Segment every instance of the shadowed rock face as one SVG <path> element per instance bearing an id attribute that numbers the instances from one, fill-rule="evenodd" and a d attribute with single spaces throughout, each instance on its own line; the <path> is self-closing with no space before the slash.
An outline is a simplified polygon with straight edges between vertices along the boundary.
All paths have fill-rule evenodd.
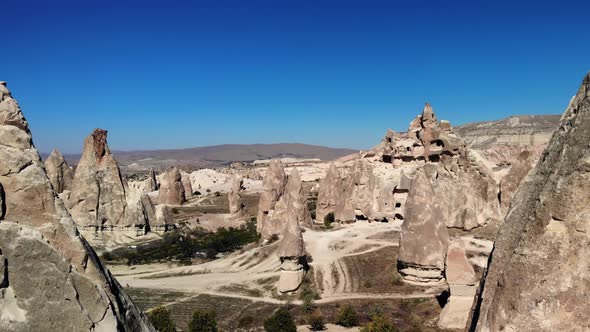
<path id="1" fill-rule="evenodd" d="M 65 190 L 71 190 L 73 182 L 73 173 L 72 171 L 66 162 L 62 154 L 55 148 L 45 162 L 46 171 L 52 185 L 54 189 L 57 193 L 61 193 Z"/>
<path id="2" fill-rule="evenodd" d="M 280 161 L 276 160 L 272 160 L 269 165 L 263 181 L 263 189 L 259 200 L 257 220 L 257 231 L 266 239 L 270 238 L 273 234 L 278 234 L 282 228 L 275 229 L 271 224 L 272 213 L 279 198 L 283 195 L 287 181 L 287 177 Z"/>
<path id="3" fill-rule="evenodd" d="M 5 204 L 0 204 L 4 210 L 0 225 L 0 330 L 5 331 L 154 331 L 148 321 L 134 305 L 78 231 L 68 212 L 53 190 L 39 155 L 33 144 L 28 125 L 17 104 L 4 84 L 0 84 L 0 185 L 4 193 Z"/>
<path id="4" fill-rule="evenodd" d="M 404 280 L 417 283 L 439 283 L 443 278 L 443 273 L 445 265 L 445 259 L 449 242 L 449 236 L 446 228 L 441 210 L 433 199 L 434 193 L 430 182 L 423 171 L 418 171 L 415 176 L 406 203 L 406 218 L 402 226 L 400 234 L 400 246 L 398 260 L 398 268 Z"/>
<path id="5" fill-rule="evenodd" d="M 295 167 L 290 174 L 283 194 L 279 199 L 275 207 L 275 210 L 272 216 L 271 226 L 273 229 L 272 233 L 278 233 L 290 215 L 294 215 L 300 226 L 311 227 L 312 223 L 311 216 L 307 204 L 306 198 L 304 197 L 302 183 L 298 170 Z"/>
<path id="6" fill-rule="evenodd" d="M 500 184 L 500 201 L 503 211 L 507 211 L 514 193 L 522 181 L 533 167 L 533 162 L 534 156 L 531 151 L 525 150 L 518 157 L 516 161 L 512 166 L 509 172 L 502 180 Z"/>
<path id="7" fill-rule="evenodd" d="M 590 331 L 590 275 L 588 271 L 590 264 L 590 237 L 590 76 L 586 75 L 576 96 L 562 115 L 559 127 L 552 137 L 541 159 L 518 189 L 511 202 L 510 209 L 496 239 L 495 245 L 485 277 L 482 293 L 478 296 L 471 327 L 474 331 Z"/>
<path id="8" fill-rule="evenodd" d="M 95 129 L 93 133 L 85 139 L 82 155 L 75 172 L 71 196 L 67 203 L 74 219 L 79 226 L 90 229 L 94 227 L 97 231 L 125 226 L 125 209 L 126 203 L 125 190 L 118 165 L 111 153 L 106 142 L 107 130 Z"/>

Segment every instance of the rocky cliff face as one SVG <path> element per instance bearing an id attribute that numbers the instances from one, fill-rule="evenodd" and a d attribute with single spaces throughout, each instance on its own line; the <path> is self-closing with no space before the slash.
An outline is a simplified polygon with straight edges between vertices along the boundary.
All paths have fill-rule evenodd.
<path id="1" fill-rule="evenodd" d="M 575 98 L 571 101 L 539 162 L 523 182 L 511 200 L 511 207 L 499 232 L 485 277 L 483 291 L 478 297 L 471 327 L 475 331 L 590 331 L 590 276 L 588 272 L 590 247 L 590 145 L 590 75 L 586 75 Z"/>
<path id="2" fill-rule="evenodd" d="M 95 129 L 93 133 L 85 139 L 82 156 L 75 172 L 71 196 L 68 200 L 68 208 L 77 224 L 81 227 L 90 229 L 101 230 L 125 226 L 124 222 L 126 201 L 125 196 L 125 190 L 117 162 L 112 155 L 107 144 L 107 130 Z"/>
<path id="3" fill-rule="evenodd" d="M 65 160 L 62 154 L 55 148 L 45 162 L 46 171 L 52 185 L 54 189 L 58 194 L 63 192 L 65 190 L 71 190 L 73 183 L 73 172 L 68 165 Z"/>
<path id="4" fill-rule="evenodd" d="M 184 186 L 181 174 L 178 168 L 174 167 L 169 169 L 160 176 L 159 199 L 159 204 L 176 205 L 180 205 L 186 201 Z"/>
<path id="5" fill-rule="evenodd" d="M 275 225 L 272 222 L 272 214 L 274 211 L 275 206 L 281 196 L 283 195 L 287 181 L 287 177 L 280 161 L 276 160 L 272 160 L 269 165 L 263 180 L 263 188 L 259 201 L 257 219 L 257 231 L 266 239 L 270 238 L 273 234 L 279 234 L 282 228 L 281 225 Z"/>
<path id="6" fill-rule="evenodd" d="M 78 231 L 63 203 L 57 196 L 46 174 L 43 163 L 33 144 L 29 126 L 17 104 L 3 82 L 0 87 L 0 194 L 2 198 L 0 216 L 0 331 L 155 331 L 147 320 L 131 301 Z"/>

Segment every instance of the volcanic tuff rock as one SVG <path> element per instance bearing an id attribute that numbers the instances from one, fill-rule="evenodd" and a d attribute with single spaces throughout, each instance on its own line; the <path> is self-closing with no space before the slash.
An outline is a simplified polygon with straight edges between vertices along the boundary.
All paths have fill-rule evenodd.
<path id="1" fill-rule="evenodd" d="M 237 174 L 233 176 L 231 186 L 230 192 L 228 193 L 229 209 L 230 214 L 232 218 L 240 218 L 242 215 L 244 206 L 241 199 L 240 192 L 243 187 L 243 177 Z"/>
<path id="2" fill-rule="evenodd" d="M 305 196 L 303 192 L 302 182 L 297 168 L 293 168 L 289 176 L 284 192 L 281 196 L 276 204 L 271 220 L 267 225 L 269 227 L 274 229 L 270 233 L 279 233 L 283 225 L 290 215 L 294 215 L 300 226 L 311 227 L 312 225 L 312 221 Z"/>
<path id="3" fill-rule="evenodd" d="M 157 181 L 155 172 L 153 168 L 152 167 L 149 171 L 147 179 L 145 181 L 146 184 L 145 185 L 146 192 L 152 192 L 158 190 L 158 183 Z"/>
<path id="4" fill-rule="evenodd" d="M 588 271 L 590 250 L 590 149 L 590 73 L 585 78 L 576 96 L 570 103 L 561 119 L 559 127 L 552 137 L 540 161 L 520 186 L 512 199 L 509 212 L 498 233 L 483 286 L 483 291 L 478 297 L 471 328 L 476 331 L 590 331 L 590 275 Z"/>
<path id="5" fill-rule="evenodd" d="M 278 251 L 281 262 L 281 269 L 278 290 L 283 293 L 297 290 L 302 283 L 306 270 L 307 264 L 305 258 L 305 252 L 303 239 L 299 223 L 295 214 L 289 214 L 286 221 L 283 223 L 283 227 L 281 233 L 282 237 Z"/>
<path id="6" fill-rule="evenodd" d="M 57 193 L 61 193 L 65 190 L 71 190 L 73 181 L 73 173 L 71 169 L 66 162 L 62 154 L 55 148 L 47 159 L 46 158 L 45 165 L 47 174 L 54 189 Z"/>
<path id="7" fill-rule="evenodd" d="M 64 205 L 53 190 L 40 157 L 33 144 L 28 124 L 15 101 L 4 84 L 0 84 L 0 163 L 0 183 L 4 192 L 5 204 L 0 204 L 4 210 L 0 226 L 0 330 L 19 331 L 155 331 L 147 320 L 131 301 L 88 244 L 79 234 L 74 223 Z"/>
<path id="8" fill-rule="evenodd" d="M 445 276 L 450 289 L 450 296 L 439 317 L 438 326 L 447 329 L 465 329 L 476 290 L 476 285 L 478 281 L 473 268 L 469 262 L 466 255 L 465 246 L 462 239 L 455 239 L 449 245 L 446 258 L 445 271 Z"/>
<path id="9" fill-rule="evenodd" d="M 181 181 L 184 189 L 185 199 L 187 200 L 193 197 L 193 190 L 190 177 L 190 174 L 187 173 L 182 171 L 181 174 Z"/>
<path id="10" fill-rule="evenodd" d="M 178 168 L 174 167 L 164 172 L 160 177 L 159 200 L 159 204 L 180 205 L 186 201 L 185 196 L 184 187 L 181 174 Z"/>
<path id="11" fill-rule="evenodd" d="M 449 237 L 438 202 L 434 201 L 434 193 L 431 184 L 424 171 L 418 171 L 414 177 L 406 203 L 406 211 L 405 220 L 400 231 L 400 243 L 398 261 L 398 269 L 404 280 L 416 283 L 437 283 L 443 279 L 443 273 L 445 265 L 445 259 L 449 242 Z"/>
<path id="12" fill-rule="evenodd" d="M 126 202 L 125 195 L 125 190 L 118 165 L 111 153 L 107 143 L 107 130 L 95 129 L 93 133 L 85 139 L 82 155 L 75 172 L 71 196 L 67 204 L 76 223 L 81 227 L 99 230 L 125 226 L 124 218 Z"/>
<path id="13" fill-rule="evenodd" d="M 257 223 L 257 231 L 261 234 L 264 239 L 269 239 L 272 235 L 277 233 L 277 229 L 270 225 L 273 211 L 277 202 L 283 193 L 287 182 L 287 177 L 281 163 L 276 160 L 272 160 L 269 165 L 263 181 L 263 189 L 260 196 L 258 208 Z M 278 228 L 279 232 L 282 228 Z"/>
<path id="14" fill-rule="evenodd" d="M 338 170 L 334 164 L 332 163 L 329 168 L 319 190 L 316 211 L 316 221 L 323 222 L 326 216 L 330 213 L 334 213 L 337 204 L 341 199 L 341 185 L 342 179 Z"/>
<path id="15" fill-rule="evenodd" d="M 508 210 L 512 196 L 522 181 L 533 167 L 533 162 L 534 156 L 531 151 L 525 150 L 518 157 L 516 161 L 512 166 L 508 174 L 500 181 L 500 200 L 501 206 L 504 211 Z"/>

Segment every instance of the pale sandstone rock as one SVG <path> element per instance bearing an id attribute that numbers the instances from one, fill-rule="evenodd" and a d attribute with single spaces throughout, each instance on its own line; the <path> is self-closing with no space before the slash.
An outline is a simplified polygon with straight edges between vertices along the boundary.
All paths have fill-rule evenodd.
<path id="1" fill-rule="evenodd" d="M 277 202 L 283 193 L 286 185 L 287 179 L 282 164 L 277 160 L 272 160 L 269 165 L 263 181 L 263 189 L 261 193 L 258 207 L 257 224 L 257 231 L 261 234 L 264 239 L 271 238 L 272 234 L 276 234 L 276 230 L 270 223 L 275 206 Z"/>
<path id="2" fill-rule="evenodd" d="M 443 273 L 449 238 L 448 232 L 444 223 L 442 212 L 434 198 L 434 194 L 431 183 L 423 171 L 418 171 L 415 176 L 409 193 L 405 208 L 405 220 L 402 225 L 400 235 L 400 243 L 398 261 L 399 272 L 406 281 L 425 284 L 432 283 L 437 283 L 443 280 Z"/>
<path id="3" fill-rule="evenodd" d="M 158 183 L 157 181 L 155 172 L 153 168 L 150 168 L 147 179 L 145 181 L 145 186 L 146 192 L 150 192 L 157 191 L 159 187 L 158 188 Z"/>
<path id="4" fill-rule="evenodd" d="M 243 177 L 239 175 L 234 175 L 232 179 L 231 188 L 228 194 L 229 208 L 229 212 L 232 218 L 236 219 L 242 217 L 243 213 L 244 206 L 241 199 L 240 193 L 243 188 Z"/>
<path id="5" fill-rule="evenodd" d="M 282 234 L 282 238 L 279 247 L 278 252 L 281 262 L 281 270 L 278 288 L 281 293 L 289 292 L 297 290 L 301 284 L 305 275 L 307 265 L 305 257 L 305 252 L 303 238 L 299 224 L 295 215 L 291 214 L 283 225 Z"/>
<path id="6" fill-rule="evenodd" d="M 450 291 L 450 296 L 439 317 L 438 327 L 448 329 L 463 329 L 466 327 L 476 290 L 476 286 L 478 281 L 473 268 L 467 258 L 463 240 L 459 239 L 455 239 L 449 245 L 447 253 L 445 268 L 445 275 Z"/>
<path id="7" fill-rule="evenodd" d="M 174 167 L 169 169 L 160 176 L 159 200 L 159 204 L 180 205 L 186 201 L 185 197 L 184 186 L 182 182 L 182 177 L 178 168 Z"/>
<path id="8" fill-rule="evenodd" d="M 107 331 L 154 331 L 147 319 L 135 306 L 78 231 L 65 206 L 53 190 L 38 152 L 33 145 L 28 125 L 17 104 L 4 84 L 0 84 L 0 182 L 4 192 L 4 217 L 0 223 L 0 256 L 2 274 L 0 285 L 0 331 L 80 331 L 84 330 Z"/>
<path id="9" fill-rule="evenodd" d="M 575 98 L 571 101 L 539 162 L 521 184 L 512 198 L 508 214 L 498 233 L 488 268 L 484 273 L 483 292 L 477 297 L 470 330 L 477 331 L 590 331 L 590 299 L 589 295 L 590 275 L 588 271 L 590 252 L 589 240 L 590 228 L 590 140 L 590 75 L 586 75 Z"/>
<path id="10" fill-rule="evenodd" d="M 534 156 L 531 151 L 525 150 L 520 154 L 508 173 L 500 182 L 500 198 L 501 206 L 504 211 L 508 210 L 512 196 L 522 181 L 533 167 Z"/>
<path id="11" fill-rule="evenodd" d="M 289 176 L 284 192 L 280 197 L 276 205 L 271 220 L 267 223 L 268 233 L 280 233 L 283 225 L 289 217 L 293 214 L 301 227 L 312 227 L 312 219 L 307 204 L 307 200 L 304 195 L 301 178 L 297 169 L 294 167 Z"/>
<path id="12" fill-rule="evenodd" d="M 83 228 L 93 229 L 97 231 L 119 227 L 124 227 L 124 219 L 126 203 L 124 186 L 118 165 L 111 153 L 107 143 L 107 130 L 95 129 L 93 133 L 85 139 L 82 155 L 75 172 L 71 197 L 67 204 L 73 218 L 78 225 Z"/>
<path id="13" fill-rule="evenodd" d="M 331 164 L 321 185 L 319 190 L 316 211 L 316 220 L 319 222 L 323 222 L 326 216 L 330 213 L 335 213 L 336 205 L 338 205 L 343 196 L 342 191 L 342 179 L 338 170 L 334 164 Z"/>
<path id="14" fill-rule="evenodd" d="M 46 171 L 50 181 L 54 189 L 58 194 L 63 192 L 65 190 L 71 190 L 73 182 L 73 173 L 71 169 L 66 162 L 62 154 L 55 148 L 45 162 Z"/>
<path id="15" fill-rule="evenodd" d="M 189 174 L 185 172 L 181 172 L 181 180 L 184 190 L 185 195 L 185 199 L 188 200 L 193 197 L 193 190 L 191 182 L 190 175 Z"/>

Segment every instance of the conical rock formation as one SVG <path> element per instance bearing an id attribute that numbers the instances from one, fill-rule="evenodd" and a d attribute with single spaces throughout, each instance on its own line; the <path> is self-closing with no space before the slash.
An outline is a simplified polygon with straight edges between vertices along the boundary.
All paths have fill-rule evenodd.
<path id="1" fill-rule="evenodd" d="M 180 205 L 186 201 L 185 196 L 184 187 L 181 174 L 178 168 L 174 167 L 169 169 L 160 176 L 159 200 L 159 204 L 176 205 Z"/>
<path id="2" fill-rule="evenodd" d="M 64 205 L 53 190 L 40 157 L 33 144 L 28 125 L 17 104 L 3 82 L 0 88 L 0 186 L 4 194 L 0 194 L 4 201 L 0 215 L 0 330 L 5 331 L 155 331 L 145 317 L 135 306 L 78 231 Z"/>
<path id="3" fill-rule="evenodd" d="M 436 201 L 433 200 L 434 194 L 431 184 L 424 171 L 418 171 L 415 176 L 406 203 L 406 217 L 400 231 L 400 244 L 398 260 L 398 269 L 404 280 L 415 283 L 426 284 L 439 282 L 443 280 L 443 273 L 445 265 L 445 259 L 449 242 L 449 237 L 442 213 Z"/>
<path id="4" fill-rule="evenodd" d="M 511 202 L 510 209 L 498 233 L 483 286 L 483 291 L 477 299 L 471 329 L 477 331 L 590 331 L 590 275 L 588 271 L 590 264 L 590 248 L 589 244 L 590 223 L 590 74 L 585 77 L 575 98 L 571 101 L 539 162 L 521 184 Z"/>
<path id="5" fill-rule="evenodd" d="M 279 198 L 272 216 L 272 220 L 267 227 L 272 227 L 272 233 L 279 233 L 283 225 L 289 217 L 290 215 L 294 215 L 300 226 L 308 227 L 312 227 L 312 221 L 307 202 L 303 192 L 303 188 L 301 178 L 297 169 L 294 167 L 288 178 L 283 195 Z"/>
<path id="6" fill-rule="evenodd" d="M 283 225 L 282 236 L 278 251 L 281 262 L 281 270 L 278 288 L 281 293 L 289 292 L 297 290 L 301 284 L 305 275 L 307 264 L 305 260 L 305 252 L 303 239 L 300 226 L 295 215 L 291 214 Z"/>
<path id="7" fill-rule="evenodd" d="M 243 177 L 239 175 L 235 174 L 232 178 L 231 186 L 230 191 L 228 194 L 229 208 L 229 212 L 232 219 L 236 219 L 242 217 L 243 211 L 244 206 L 241 199 L 240 193 L 243 187 Z"/>
<path id="8" fill-rule="evenodd" d="M 319 222 L 324 222 L 326 216 L 330 213 L 335 213 L 336 207 L 342 198 L 341 190 L 342 191 L 341 187 L 342 179 L 336 166 L 332 163 L 329 168 L 321 185 L 319 190 L 316 211 L 316 220 Z"/>
<path id="9" fill-rule="evenodd" d="M 75 221 L 80 227 L 99 230 L 128 226 L 124 221 L 126 203 L 125 190 L 118 165 L 111 153 L 107 143 L 107 131 L 102 129 L 95 129 L 93 133 L 85 139 L 82 155 L 75 172 L 71 196 L 68 202 L 68 207 Z"/>
<path id="10" fill-rule="evenodd" d="M 71 190 L 73 183 L 73 173 L 72 171 L 66 162 L 62 154 L 55 148 L 47 159 L 46 158 L 45 165 L 47 174 L 54 189 L 58 194 L 63 192 L 65 190 Z"/>
<path id="11" fill-rule="evenodd" d="M 269 239 L 274 234 L 278 234 L 281 228 L 276 229 L 276 228 L 272 226 L 271 222 L 276 203 L 283 194 L 286 185 L 287 177 L 283 167 L 279 160 L 271 160 L 263 180 L 263 186 L 259 201 L 257 219 L 257 231 L 261 234 L 264 239 Z"/>

